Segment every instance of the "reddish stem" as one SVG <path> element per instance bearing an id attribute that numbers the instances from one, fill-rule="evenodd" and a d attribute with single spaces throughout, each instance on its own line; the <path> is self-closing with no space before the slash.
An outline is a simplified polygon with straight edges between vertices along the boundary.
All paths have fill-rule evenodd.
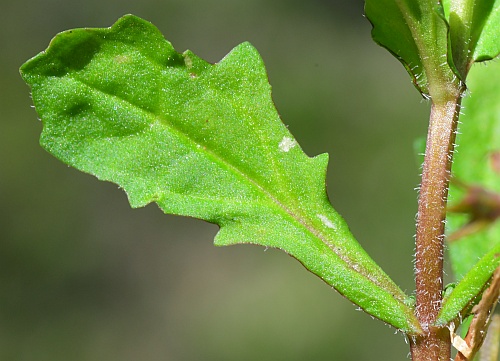
<path id="1" fill-rule="evenodd" d="M 453 152 L 461 98 L 461 91 L 456 88 L 456 92 L 448 93 L 449 98 L 442 101 L 434 100 L 432 104 L 424 164 L 419 198 L 416 239 L 416 261 L 415 265 L 416 283 L 416 316 L 422 326 L 423 334 L 411 339 L 411 349 L 413 361 L 448 361 L 451 356 L 450 336 L 447 329 L 432 327 L 441 307 L 443 284 L 443 266 L 444 232 L 447 200 Z"/>

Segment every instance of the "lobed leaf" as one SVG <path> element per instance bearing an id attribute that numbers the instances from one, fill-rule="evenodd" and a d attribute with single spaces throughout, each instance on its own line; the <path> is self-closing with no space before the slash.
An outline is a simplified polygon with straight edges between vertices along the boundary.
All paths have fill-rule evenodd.
<path id="1" fill-rule="evenodd" d="M 108 29 L 78 29 L 58 34 L 47 50 L 21 66 L 22 76 L 31 87 L 34 103 L 44 125 L 40 142 L 49 152 L 66 163 L 101 179 L 116 183 L 125 190 L 133 207 L 139 207 L 155 201 L 166 213 L 195 217 L 220 225 L 215 241 L 216 245 L 250 243 L 282 249 L 300 261 L 305 267 L 369 313 L 406 332 L 415 333 L 420 329 L 410 307 L 405 305 L 406 296 L 365 252 L 353 237 L 344 221 L 329 203 L 325 187 L 327 155 L 308 157 L 282 123 L 272 102 L 270 85 L 260 56 L 249 43 L 237 47 L 216 65 L 209 64 L 189 51 L 179 55 L 152 24 L 133 16 L 125 16 Z"/>

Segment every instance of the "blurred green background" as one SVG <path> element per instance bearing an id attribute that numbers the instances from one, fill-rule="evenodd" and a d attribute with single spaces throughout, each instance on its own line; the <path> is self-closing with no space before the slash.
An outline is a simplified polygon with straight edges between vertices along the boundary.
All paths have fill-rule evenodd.
<path id="1" fill-rule="evenodd" d="M 364 18 L 362 0 L 140 0 L 65 0 L 2 0 L 0 11 L 0 42 L 2 50 L 0 76 L 0 360 L 100 361 L 285 360 L 404 360 L 409 350 L 402 336 L 361 312 L 283 252 L 253 246 L 213 247 L 212 240 L 218 228 L 204 222 L 161 214 L 155 205 L 133 210 L 129 208 L 125 194 L 112 184 L 99 182 L 60 163 L 37 146 L 41 125 L 31 105 L 28 88 L 17 73 L 22 63 L 45 48 L 57 32 L 76 27 L 108 27 L 123 14 L 132 13 L 153 22 L 180 52 L 188 48 L 209 61 L 217 62 L 238 43 L 249 40 L 260 51 L 268 70 L 275 101 L 283 119 L 308 154 L 331 153 L 327 188 L 335 208 L 346 218 L 358 240 L 405 291 L 413 292 L 413 240 L 419 168 L 412 148 L 414 139 L 425 134 L 428 106 L 421 98 L 401 65 L 388 52 L 371 42 L 369 22 Z"/>

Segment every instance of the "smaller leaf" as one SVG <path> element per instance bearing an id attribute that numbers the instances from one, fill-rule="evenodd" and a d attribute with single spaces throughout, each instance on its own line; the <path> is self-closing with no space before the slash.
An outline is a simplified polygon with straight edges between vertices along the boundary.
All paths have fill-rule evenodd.
<path id="1" fill-rule="evenodd" d="M 463 338 L 455 334 L 454 331 L 458 320 L 452 321 L 448 326 L 450 329 L 453 346 L 458 350 L 455 361 L 473 360 L 478 351 L 480 350 L 483 344 L 491 341 L 485 341 L 488 337 L 487 332 L 492 319 L 492 315 L 497 305 L 500 292 L 500 268 L 497 268 L 494 272 L 488 287 L 482 294 L 480 298 L 476 297 L 478 300 L 471 309 L 469 317 L 460 325 L 464 334 Z M 460 322 L 465 315 L 460 314 Z M 493 360 L 497 360 L 498 350 Z M 482 356 L 486 356 L 482 351 Z M 479 358 L 483 361 L 483 357 Z"/>
<path id="2" fill-rule="evenodd" d="M 365 5 L 366 16 L 373 25 L 372 36 L 375 42 L 389 50 L 406 68 L 418 90 L 426 97 L 435 92 L 442 92 L 441 86 L 447 81 L 453 79 L 453 72 L 447 64 L 443 64 L 443 57 L 445 58 L 448 51 L 447 39 L 448 29 L 441 4 L 433 0 L 366 0 Z"/>
<path id="3" fill-rule="evenodd" d="M 373 27 L 372 32 L 372 36 L 375 42 L 384 47 L 394 55 L 404 66 L 412 78 L 415 85 L 421 93 L 428 93 L 426 75 L 420 58 L 418 54 L 418 47 L 413 36 L 410 28 L 405 20 L 400 6 L 393 0 L 367 0 L 365 3 L 365 13 L 367 18 L 371 23 Z M 415 12 L 419 12 L 418 6 Z"/>
<path id="4" fill-rule="evenodd" d="M 469 351 L 468 359 L 472 360 L 483 344 L 491 319 L 491 317 L 496 307 L 500 293 L 500 268 L 497 268 L 492 276 L 491 281 L 487 289 L 483 293 L 481 298 L 477 305 L 474 306 L 472 310 L 472 317 L 465 339 L 466 344 L 469 345 Z"/>
<path id="5" fill-rule="evenodd" d="M 436 326 L 444 326 L 458 317 L 458 315 L 465 316 L 470 310 L 473 301 L 481 294 L 496 268 L 500 266 L 500 245 L 493 249 L 478 262 L 455 287 L 449 296 L 445 299 L 439 314 L 435 323 Z"/>
<path id="6" fill-rule="evenodd" d="M 445 12 L 445 16 L 448 20 L 449 24 L 449 46 L 450 50 L 449 57 L 451 56 L 450 63 L 452 63 L 457 71 L 457 75 L 464 81 L 472 64 L 475 62 L 490 60 L 496 57 L 500 52 L 500 42 L 498 42 L 500 21 L 500 0 L 442 0 Z"/>

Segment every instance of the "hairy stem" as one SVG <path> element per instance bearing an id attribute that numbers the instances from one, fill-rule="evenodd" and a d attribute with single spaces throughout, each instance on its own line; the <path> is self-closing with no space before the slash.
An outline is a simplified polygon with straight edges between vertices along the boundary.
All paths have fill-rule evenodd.
<path id="1" fill-rule="evenodd" d="M 423 333 L 410 340 L 412 357 L 413 361 L 448 361 L 451 356 L 450 336 L 447 329 L 432 327 L 441 307 L 443 284 L 443 260 L 446 207 L 454 144 L 458 119 L 462 90 L 458 85 L 448 91 L 446 96 L 438 99 L 433 99 L 431 110 L 426 149 L 419 199 L 417 220 L 415 273 L 416 277 L 416 316 L 421 325 Z"/>
<path id="2" fill-rule="evenodd" d="M 449 361 L 451 358 L 451 344 L 450 333 L 447 328 L 443 328 L 429 327 L 424 334 L 413 337 L 410 338 L 410 346 L 412 361 Z"/>
<path id="3" fill-rule="evenodd" d="M 416 242 L 416 262 L 415 266 L 416 278 L 416 315 L 424 330 L 433 323 L 439 311 L 442 296 L 443 280 L 443 249 L 446 208 L 452 156 L 456 130 L 460 97 L 456 99 L 438 104 L 432 104 L 424 165 L 418 207 Z"/>

